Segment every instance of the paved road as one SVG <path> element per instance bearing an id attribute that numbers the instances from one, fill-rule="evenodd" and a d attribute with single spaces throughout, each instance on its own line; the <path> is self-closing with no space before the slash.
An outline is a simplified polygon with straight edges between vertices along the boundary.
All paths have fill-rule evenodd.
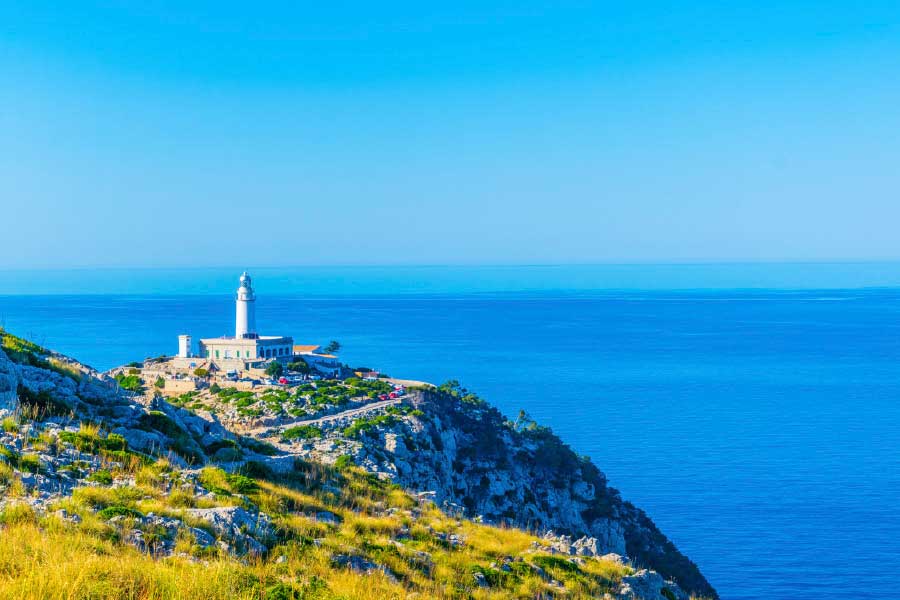
<path id="1" fill-rule="evenodd" d="M 264 433 L 268 431 L 282 427 L 290 427 L 308 425 L 315 426 L 330 422 L 358 416 L 370 412 L 401 403 L 404 398 L 400 398 L 392 399 L 370 403 L 354 408 L 349 409 L 341 412 L 323 416 L 315 419 L 291 421 L 275 426 L 258 428 L 245 432 L 256 435 Z"/>

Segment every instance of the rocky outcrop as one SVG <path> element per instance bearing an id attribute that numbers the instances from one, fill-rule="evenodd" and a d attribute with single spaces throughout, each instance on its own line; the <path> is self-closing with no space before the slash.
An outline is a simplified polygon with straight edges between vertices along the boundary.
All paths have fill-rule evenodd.
<path id="1" fill-rule="evenodd" d="M 630 576 L 624 577 L 616 596 L 623 600 L 688 600 L 688 596 L 670 582 L 665 581 L 659 574 L 653 571 L 643 569 Z"/>
<path id="2" fill-rule="evenodd" d="M 266 547 L 262 542 L 273 538 L 273 531 L 269 517 L 263 513 L 252 513 L 241 507 L 220 507 L 205 509 L 190 509 L 186 511 L 187 515 L 205 522 L 215 531 L 220 540 L 220 545 L 229 543 L 221 540 L 230 540 L 231 546 L 222 548 L 227 551 L 236 551 L 260 556 L 266 552 Z"/>
<path id="3" fill-rule="evenodd" d="M 4 352 L 0 349 L 0 415 L 8 413 L 14 412 L 18 404 L 17 399 L 18 376 L 16 366 L 12 361 L 10 361 Z"/>
<path id="4" fill-rule="evenodd" d="M 355 456 L 356 462 L 393 479 L 412 490 L 433 492 L 438 505 L 461 504 L 469 515 L 492 523 L 506 523 L 539 532 L 550 530 L 576 537 L 589 536 L 577 543 L 591 545 L 591 554 L 612 553 L 628 557 L 636 566 L 653 568 L 663 581 L 673 580 L 685 590 L 711 598 L 716 593 L 694 564 L 673 545 L 644 512 L 622 499 L 618 491 L 608 486 L 605 476 L 587 459 L 577 455 L 548 429 L 532 425 L 519 429 L 504 419 L 500 412 L 484 403 L 467 403 L 446 393 L 418 392 L 408 400 L 420 413 L 397 420 L 391 427 L 364 436 Z M 573 554 L 577 554 L 580 547 L 573 545 Z"/>

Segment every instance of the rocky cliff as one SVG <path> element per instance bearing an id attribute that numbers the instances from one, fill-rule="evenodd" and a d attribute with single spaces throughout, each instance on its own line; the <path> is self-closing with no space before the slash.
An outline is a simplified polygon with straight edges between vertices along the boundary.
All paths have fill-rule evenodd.
<path id="1" fill-rule="evenodd" d="M 619 492 L 608 485 L 604 474 L 586 458 L 578 456 L 552 432 L 527 420 L 516 423 L 506 420 L 496 409 L 470 395 L 466 401 L 455 391 L 419 390 L 406 400 L 415 411 L 383 421 L 350 441 L 340 426 L 326 436 L 326 442 L 308 446 L 308 455 L 327 461 L 349 452 L 360 465 L 402 484 L 408 489 L 431 494 L 441 506 L 455 507 L 467 516 L 489 522 L 513 525 L 537 532 L 555 532 L 564 552 L 576 554 L 579 548 L 565 545 L 565 540 L 588 536 L 599 554 L 613 553 L 627 557 L 639 565 L 649 567 L 694 593 L 714 598 L 715 592 L 694 563 L 674 546 L 643 511 L 621 498 Z"/>
<path id="2" fill-rule="evenodd" d="M 16 415 L 0 435 L 0 525 L 8 520 L 10 506 L 23 504 L 78 528 L 100 516 L 116 538 L 145 552 L 184 555 L 183 540 L 191 540 L 189 555 L 204 556 L 213 550 L 270 556 L 301 519 L 313 519 L 298 540 L 318 536 L 315 544 L 335 569 L 384 574 L 388 587 L 425 593 L 441 580 L 403 572 L 421 562 L 448 561 L 464 598 L 480 589 L 501 591 L 533 586 L 535 597 L 573 596 L 660 599 L 687 598 L 685 591 L 712 599 L 716 593 L 693 563 L 679 552 L 642 511 L 624 500 L 590 461 L 577 455 L 551 432 L 522 417 L 511 423 L 490 405 L 454 386 L 416 390 L 393 402 L 370 402 L 363 398 L 349 400 L 362 384 L 328 383 L 343 399 L 332 405 L 323 399 L 325 384 L 314 385 L 317 402 L 301 394 L 267 391 L 241 396 L 242 406 L 234 409 L 234 394 L 205 392 L 167 401 L 151 389 L 144 393 L 124 393 L 113 379 L 67 358 L 6 334 L 0 354 L 0 415 Z M 274 399 L 298 407 L 328 415 L 298 424 Z M 357 523 L 346 538 L 342 522 L 363 518 L 382 519 L 380 538 Z M 507 550 L 498 553 L 497 543 L 513 534 L 492 525 L 521 528 Z M 311 495 L 301 502 L 291 489 L 276 488 L 264 481 L 282 481 Z M 399 484 L 415 501 L 405 500 L 377 481 Z M 460 556 L 442 558 L 444 553 L 465 555 L 472 566 L 460 568 Z M 352 470 L 353 464 L 370 474 L 368 480 Z M 427 506 L 441 507 L 439 522 Z M 382 549 L 385 543 L 406 562 Z M 485 549 L 476 540 L 493 539 Z"/>

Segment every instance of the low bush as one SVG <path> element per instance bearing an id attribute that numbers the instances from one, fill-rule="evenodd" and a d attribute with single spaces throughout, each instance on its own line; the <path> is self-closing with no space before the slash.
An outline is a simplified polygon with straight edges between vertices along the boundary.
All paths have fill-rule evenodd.
<path id="1" fill-rule="evenodd" d="M 283 439 L 288 441 L 298 439 L 320 438 L 324 434 L 320 428 L 310 425 L 301 425 L 289 428 L 284 431 L 282 435 Z"/>
<path id="2" fill-rule="evenodd" d="M 104 485 L 111 485 L 113 481 L 113 478 L 110 472 L 106 470 L 98 470 L 91 474 L 87 479 L 88 481 L 98 483 Z"/>

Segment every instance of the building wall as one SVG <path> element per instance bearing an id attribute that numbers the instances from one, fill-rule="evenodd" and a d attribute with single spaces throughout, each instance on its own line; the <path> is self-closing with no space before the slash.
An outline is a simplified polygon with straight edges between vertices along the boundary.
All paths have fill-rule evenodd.
<path id="1" fill-rule="evenodd" d="M 245 300 L 239 298 L 236 302 L 236 337 L 240 337 L 246 334 L 250 334 L 255 333 L 255 299 Z"/>
<path id="2" fill-rule="evenodd" d="M 189 391 L 193 391 L 197 389 L 197 384 L 195 380 L 191 379 L 182 380 L 166 379 L 163 392 L 169 394 L 181 394 Z"/>
<path id="3" fill-rule="evenodd" d="M 200 340 L 200 354 L 203 359 L 207 359 L 221 369 L 232 370 L 244 370 L 248 366 L 244 363 L 263 360 L 276 359 L 283 362 L 289 361 L 292 357 L 293 340 L 289 337 L 274 337 L 270 338 L 252 338 L 234 339 L 228 338 Z"/>

